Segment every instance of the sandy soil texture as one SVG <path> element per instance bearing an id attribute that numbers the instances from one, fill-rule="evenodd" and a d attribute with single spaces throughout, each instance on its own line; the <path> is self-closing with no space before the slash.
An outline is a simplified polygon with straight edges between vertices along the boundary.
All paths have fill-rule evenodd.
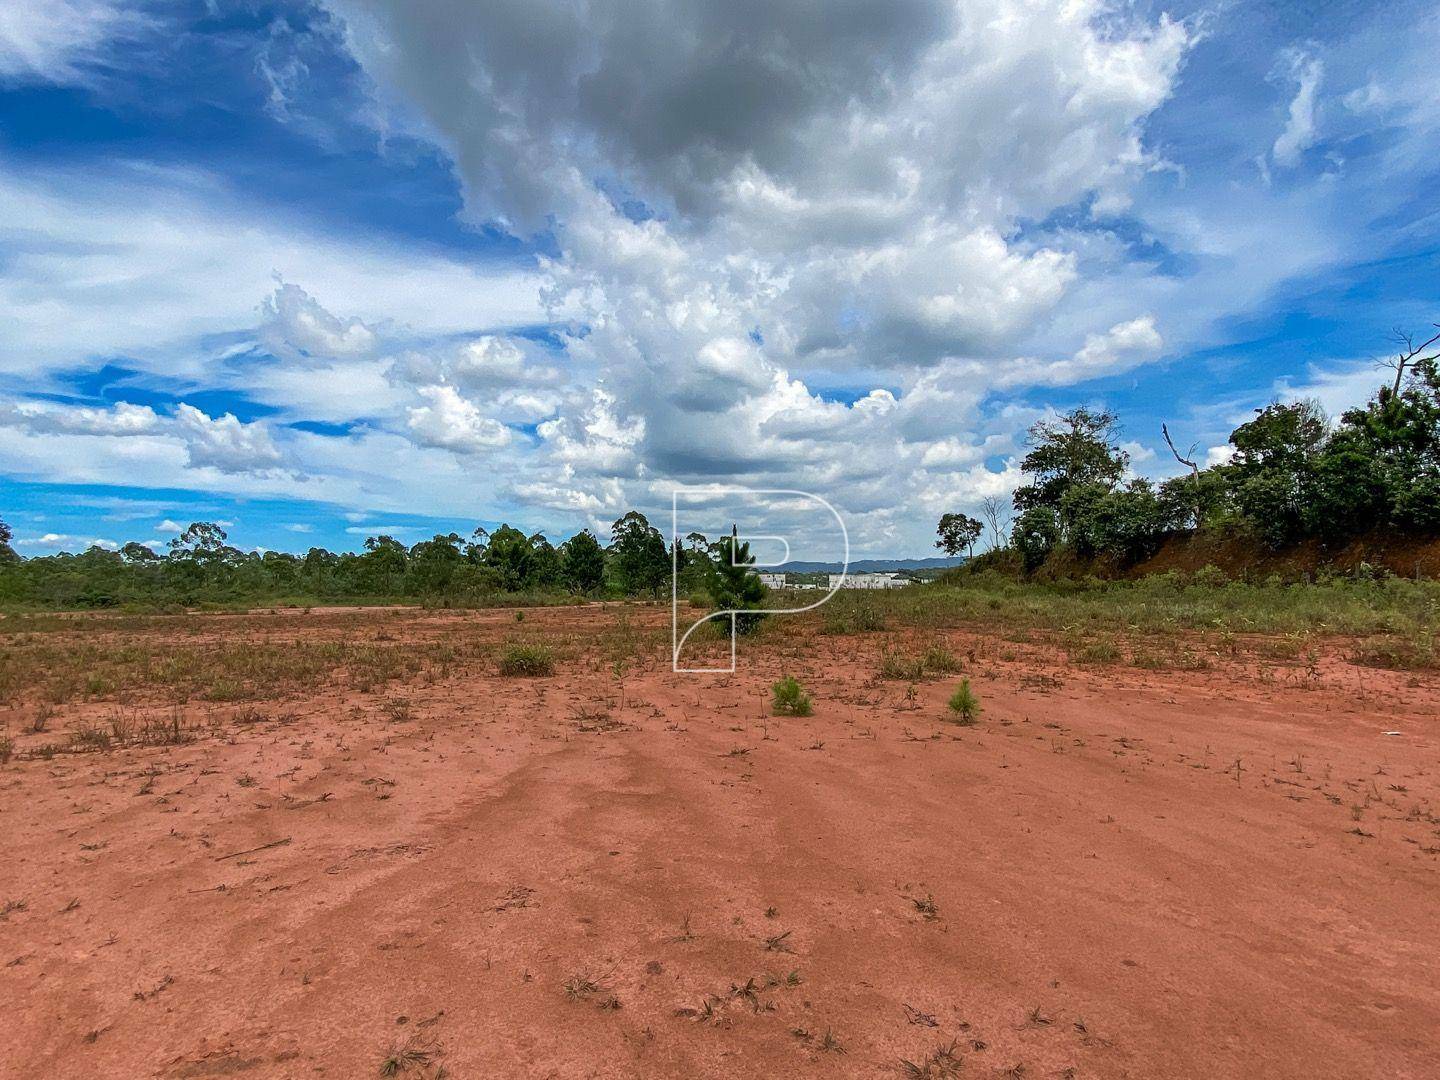
<path id="1" fill-rule="evenodd" d="M 785 636 L 745 652 L 735 676 L 671 674 L 663 647 L 618 651 L 614 609 L 529 612 L 385 613 L 293 614 L 210 619 L 189 641 L 372 635 L 388 646 L 552 635 L 559 659 L 552 677 L 501 678 L 490 660 L 443 664 L 363 690 L 338 677 L 255 701 L 169 705 L 143 691 L 58 706 L 47 733 L 22 730 L 26 706 L 6 711 L 14 755 L 0 770 L 0 1073 L 7 1077 L 885 1077 L 1440 1077 L 1440 688 L 1434 678 L 1353 668 L 1336 646 L 1307 665 L 1213 656 L 1204 670 L 1151 670 L 1123 664 L 1070 665 L 1044 637 L 969 628 L 911 635 Z M 72 724 L 125 714 L 198 724 L 184 743 L 36 753 Z M 878 677 L 879 650 L 940 641 L 957 656 L 961 673 L 911 683 Z M 782 673 L 797 675 L 815 699 L 811 717 L 771 717 L 768 688 Z M 985 710 L 972 728 L 948 723 L 945 703 L 964 674 Z M 637 611 L 636 622 L 656 629 L 666 613 Z"/>

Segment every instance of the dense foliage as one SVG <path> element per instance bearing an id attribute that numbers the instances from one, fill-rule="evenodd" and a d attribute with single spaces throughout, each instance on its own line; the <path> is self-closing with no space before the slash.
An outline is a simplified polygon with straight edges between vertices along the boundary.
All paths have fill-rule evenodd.
<path id="1" fill-rule="evenodd" d="M 1272 551 L 1309 539 L 1335 546 L 1371 530 L 1424 539 L 1440 535 L 1440 375 L 1435 357 L 1405 358 L 1392 385 L 1382 386 L 1364 406 L 1348 410 L 1332 425 L 1315 402 L 1272 403 L 1231 433 L 1229 459 L 1202 469 L 1176 454 L 1192 471 L 1159 483 L 1131 475 L 1128 455 L 1119 447 L 1116 415 L 1084 408 L 1033 425 L 1022 467 L 1028 482 L 1015 491 L 1010 543 L 1027 570 L 1033 570 L 1055 554 L 1067 552 L 1084 559 L 1100 556 L 1128 565 L 1152 555 L 1167 536 L 1198 530 L 1239 534 Z M 955 535 L 956 515 L 946 515 L 940 522 L 941 547 Z"/>
<path id="2" fill-rule="evenodd" d="M 388 534 L 369 537 L 360 552 L 335 553 L 316 546 L 303 555 L 272 551 L 247 553 L 231 545 L 223 528 L 208 522 L 193 523 L 161 555 L 145 544 L 131 542 L 116 551 L 93 547 L 82 553 L 21 559 L 10 546 L 11 531 L 0 521 L 0 604 L 60 608 L 385 600 L 464 604 L 559 601 L 567 597 L 659 596 L 669 588 L 673 564 L 679 566 L 681 590 L 687 595 L 706 592 L 726 539 L 714 545 L 697 532 L 672 551 L 642 513 L 630 512 L 615 522 L 609 548 L 585 529 L 555 548 L 545 537 L 502 524 L 491 533 L 480 527 L 467 538 L 451 532 L 408 546 Z M 728 586 L 752 593 L 760 582 L 751 570 L 741 569 L 747 580 Z"/>

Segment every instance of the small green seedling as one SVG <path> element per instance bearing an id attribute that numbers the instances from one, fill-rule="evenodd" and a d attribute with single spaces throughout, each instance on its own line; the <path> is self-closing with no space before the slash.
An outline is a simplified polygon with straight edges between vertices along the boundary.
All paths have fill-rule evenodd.
<path id="1" fill-rule="evenodd" d="M 978 698 L 972 690 L 968 679 L 962 679 L 960 686 L 948 701 L 948 707 L 954 715 L 957 723 L 967 726 L 975 724 L 982 710 Z"/>
<path id="2" fill-rule="evenodd" d="M 775 715 L 808 716 L 812 711 L 811 697 L 806 693 L 801 684 L 793 676 L 786 676 L 772 686 L 772 710 Z"/>

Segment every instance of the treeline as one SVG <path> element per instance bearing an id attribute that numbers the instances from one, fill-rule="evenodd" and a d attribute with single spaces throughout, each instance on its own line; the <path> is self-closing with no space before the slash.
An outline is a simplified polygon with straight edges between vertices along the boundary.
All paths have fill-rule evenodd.
<path id="1" fill-rule="evenodd" d="M 1129 478 L 1129 457 L 1118 447 L 1116 415 L 1084 408 L 1032 426 L 1022 467 L 1028 482 L 1015 491 L 1008 545 L 997 535 L 997 547 L 1016 552 L 1028 572 L 1060 553 L 1132 564 L 1153 555 L 1165 538 L 1178 534 L 1211 531 L 1244 537 L 1273 552 L 1310 539 L 1332 547 L 1372 531 L 1425 540 L 1440 536 L 1440 378 L 1436 357 L 1419 354 L 1440 340 L 1440 335 L 1394 360 L 1395 375 L 1362 406 L 1345 411 L 1333 426 L 1315 402 L 1272 403 L 1229 435 L 1229 459 L 1204 468 L 1164 437 L 1188 473 L 1157 483 L 1145 478 Z M 975 542 L 982 524 L 964 515 L 948 515 L 941 521 L 939 546 L 947 549 Z M 981 556 L 980 567 L 1002 556 Z"/>
<path id="2" fill-rule="evenodd" d="M 682 591 L 710 595 L 725 587 L 714 569 L 729 562 L 728 536 L 715 543 L 695 532 L 672 549 L 642 513 L 632 511 L 614 522 L 608 546 L 586 529 L 555 547 L 542 534 L 529 535 L 506 524 L 490 532 L 478 527 L 468 538 L 452 532 L 408 546 L 386 534 L 367 538 L 363 551 L 335 553 L 315 546 L 302 556 L 275 551 L 245 552 L 231 545 L 223 528 L 205 521 L 192 524 L 161 554 L 135 541 L 115 551 L 93 547 L 84 552 L 21 559 L 10 546 L 11 531 L 0 521 L 0 603 L 51 608 L 92 608 L 243 603 L 278 601 L 403 600 L 482 604 L 509 600 L 542 602 L 570 597 L 658 596 L 669 591 L 673 560 L 680 564 Z M 742 547 L 738 561 L 745 562 L 749 553 Z"/>

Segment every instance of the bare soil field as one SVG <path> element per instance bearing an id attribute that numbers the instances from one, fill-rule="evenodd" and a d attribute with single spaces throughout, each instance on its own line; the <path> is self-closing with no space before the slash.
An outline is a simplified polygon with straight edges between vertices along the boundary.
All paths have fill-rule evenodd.
<path id="1" fill-rule="evenodd" d="M 1320 641 L 1302 655 L 1271 640 L 1156 636 L 1080 653 L 1059 634 L 976 626 L 827 635 L 803 621 L 772 619 L 729 676 L 671 673 L 666 609 L 614 606 L 517 612 L 328 611 L 5 622 L 0 787 L 0 1075 L 49 1078 L 410 1077 L 1435 1077 L 1440 1072 L 1440 684 L 1435 675 L 1354 666 L 1345 641 Z M 812 716 L 772 716 L 770 686 L 784 674 L 798 677 L 815 702 Z M 508 645 L 541 645 L 553 674 L 501 675 Z M 954 724 L 945 704 L 964 676 L 984 709 L 973 726 Z M 904 672 L 927 649 L 952 660 Z"/>

